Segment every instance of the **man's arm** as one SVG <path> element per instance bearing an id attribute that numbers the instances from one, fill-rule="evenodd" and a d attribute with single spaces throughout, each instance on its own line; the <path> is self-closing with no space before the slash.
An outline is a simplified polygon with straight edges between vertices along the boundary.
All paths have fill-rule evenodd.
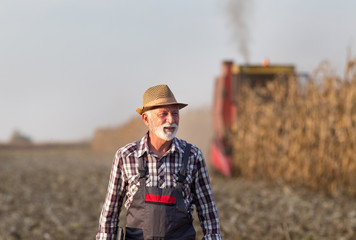
<path id="1" fill-rule="evenodd" d="M 194 185 L 194 198 L 197 212 L 203 232 L 204 236 L 203 240 L 221 240 L 222 238 L 220 232 L 220 226 L 218 214 L 213 194 L 211 188 L 210 182 L 206 165 L 205 161 L 202 154 L 199 149 L 196 160 L 197 166 L 197 171 L 195 176 Z"/>
<path id="2" fill-rule="evenodd" d="M 99 223 L 99 231 L 96 236 L 96 240 L 115 240 L 117 235 L 117 230 L 119 221 L 119 217 L 121 209 L 126 192 L 126 184 L 123 175 L 122 171 L 123 167 L 123 162 L 121 156 L 120 149 L 116 154 L 113 162 L 107 192 L 106 198 L 101 212 Z"/>

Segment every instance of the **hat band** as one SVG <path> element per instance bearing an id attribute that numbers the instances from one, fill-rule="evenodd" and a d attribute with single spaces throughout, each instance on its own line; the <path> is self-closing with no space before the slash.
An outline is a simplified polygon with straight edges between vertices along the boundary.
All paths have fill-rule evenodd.
<path id="1" fill-rule="evenodd" d="M 156 99 L 147 103 L 142 107 L 146 108 L 144 107 L 149 107 L 157 105 L 161 105 L 168 104 L 166 105 L 174 104 L 178 104 L 175 98 L 173 97 L 169 97 L 171 98 L 162 98 Z"/>

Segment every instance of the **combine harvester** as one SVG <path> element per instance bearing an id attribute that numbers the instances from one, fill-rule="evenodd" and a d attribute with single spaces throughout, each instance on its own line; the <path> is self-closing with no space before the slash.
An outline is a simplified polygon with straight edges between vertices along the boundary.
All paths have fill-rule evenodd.
<path id="1" fill-rule="evenodd" d="M 244 85 L 247 85 L 252 88 L 260 87 L 264 87 L 268 81 L 272 81 L 276 79 L 277 75 L 281 79 L 287 81 L 290 76 L 295 75 L 295 68 L 291 65 L 270 65 L 268 60 L 264 60 L 263 65 L 237 65 L 230 61 L 226 61 L 222 63 L 222 70 L 221 75 L 216 80 L 213 107 L 213 116 L 214 138 L 210 147 L 210 160 L 213 167 L 222 174 L 228 176 L 232 175 L 233 162 L 232 159 L 234 149 L 231 141 L 232 127 L 239 115 L 238 103 L 243 100 L 240 96 L 241 90 Z"/>

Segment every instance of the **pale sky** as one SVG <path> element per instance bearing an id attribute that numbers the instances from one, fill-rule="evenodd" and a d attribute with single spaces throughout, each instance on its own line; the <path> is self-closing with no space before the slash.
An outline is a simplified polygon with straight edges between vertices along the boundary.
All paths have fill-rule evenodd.
<path id="1" fill-rule="evenodd" d="M 231 5 L 227 5 L 227 0 L 108 0 L 104 1 L 84 0 L 38 0 L 26 1 L 0 0 L 0 142 L 8 141 L 15 128 L 37 141 L 72 141 L 91 138 L 98 127 L 116 126 L 139 114 L 134 110 L 142 104 L 142 94 L 150 86 L 163 83 L 168 84 L 179 101 L 188 103 L 190 109 L 203 106 L 210 106 L 213 95 L 214 79 L 219 75 L 221 61 L 228 59 L 242 64 L 246 61 L 239 49 L 236 37 L 247 40 L 249 63 L 261 63 L 266 56 L 273 63 L 294 64 L 299 72 L 311 73 L 323 60 L 328 60 L 336 73 L 343 76 L 348 46 L 356 53 L 356 0 L 313 0 L 309 1 L 287 0 L 256 0 L 252 1 L 230 0 Z M 244 31 L 232 27 L 226 6 L 236 6 L 237 20 L 240 16 L 247 24 Z"/>

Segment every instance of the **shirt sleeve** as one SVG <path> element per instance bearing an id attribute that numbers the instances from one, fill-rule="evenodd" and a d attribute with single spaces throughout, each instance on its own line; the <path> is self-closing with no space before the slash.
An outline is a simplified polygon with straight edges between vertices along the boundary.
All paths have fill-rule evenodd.
<path id="1" fill-rule="evenodd" d="M 123 163 L 120 151 L 118 151 L 115 155 L 112 166 L 107 192 L 106 198 L 101 212 L 99 223 L 99 231 L 96 236 L 96 240 L 112 240 L 116 239 L 120 213 L 123 202 L 126 192 L 126 182 L 125 182 L 122 170 Z"/>
<path id="2" fill-rule="evenodd" d="M 197 213 L 204 236 L 203 240 L 221 240 L 222 238 L 220 232 L 220 226 L 218 214 L 214 198 L 211 187 L 207 169 L 205 161 L 203 155 L 199 149 L 197 156 L 197 170 L 195 175 L 194 186 L 194 197 Z"/>

